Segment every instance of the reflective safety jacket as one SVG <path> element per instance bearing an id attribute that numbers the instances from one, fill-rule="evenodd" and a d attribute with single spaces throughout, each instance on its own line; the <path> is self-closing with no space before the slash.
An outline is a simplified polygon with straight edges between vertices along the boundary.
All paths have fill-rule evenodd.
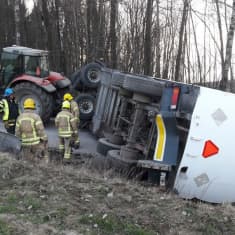
<path id="1" fill-rule="evenodd" d="M 73 100 L 71 102 L 70 100 L 71 109 L 70 107 L 71 111 L 71 112 L 75 118 L 78 124 L 79 124 L 80 120 L 79 108 L 77 102 Z"/>
<path id="2" fill-rule="evenodd" d="M 76 119 L 70 111 L 68 110 L 63 109 L 62 111 L 58 113 L 55 119 L 55 124 L 58 129 L 58 135 L 61 137 L 71 137 L 73 133 L 76 133 L 77 131 L 77 123 Z"/>
<path id="3" fill-rule="evenodd" d="M 46 135 L 43 123 L 39 115 L 33 112 L 35 111 L 27 108 L 17 119 L 15 133 L 17 137 L 21 139 L 22 143 L 22 146 L 27 146 L 39 144 L 42 141 L 47 141 L 47 135 Z"/>
<path id="4" fill-rule="evenodd" d="M 18 118 L 19 112 L 18 105 L 15 101 L 13 98 L 13 100 L 3 99 L 0 102 L 0 112 L 3 112 L 4 113 L 2 119 L 4 121 L 12 120 L 16 120 L 17 116 Z"/>

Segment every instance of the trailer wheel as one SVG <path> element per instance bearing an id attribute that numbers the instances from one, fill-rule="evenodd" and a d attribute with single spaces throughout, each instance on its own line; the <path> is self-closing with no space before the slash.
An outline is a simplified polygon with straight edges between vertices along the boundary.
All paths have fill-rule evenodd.
<path id="1" fill-rule="evenodd" d="M 81 69 L 81 78 L 84 85 L 89 88 L 97 88 L 99 86 L 101 78 L 100 80 L 100 78 L 99 73 L 102 67 L 103 66 L 97 63 L 90 63 Z"/>
<path id="2" fill-rule="evenodd" d="M 110 150 L 117 150 L 121 148 L 121 145 L 118 145 L 110 143 L 108 139 L 106 138 L 100 138 L 98 141 L 97 148 L 97 152 L 105 156 L 106 156 L 107 152 Z"/>
<path id="3" fill-rule="evenodd" d="M 81 94 L 75 99 L 78 104 L 80 112 L 80 119 L 83 120 L 90 120 L 92 117 L 94 113 L 95 107 L 95 97 L 93 95 L 87 94 Z"/>
<path id="4" fill-rule="evenodd" d="M 38 113 L 41 117 L 44 122 L 47 122 L 50 118 L 52 114 L 53 108 L 53 102 L 51 94 L 47 93 L 39 87 L 32 83 L 26 82 L 23 82 L 16 84 L 13 88 L 18 102 L 20 111 L 23 111 L 23 104 L 26 98 L 31 98 L 35 101 L 36 107 L 36 113 Z"/>

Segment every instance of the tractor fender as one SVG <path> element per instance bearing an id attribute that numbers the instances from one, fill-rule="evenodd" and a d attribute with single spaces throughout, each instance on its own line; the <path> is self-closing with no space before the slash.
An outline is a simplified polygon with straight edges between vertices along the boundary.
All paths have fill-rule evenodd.
<path id="1" fill-rule="evenodd" d="M 68 87 L 71 85 L 71 81 L 66 77 L 59 73 L 54 72 L 50 72 L 49 76 L 48 76 L 47 80 L 50 82 L 56 87 L 60 88 L 60 89 Z"/>
<path id="2" fill-rule="evenodd" d="M 56 91 L 56 87 L 49 82 L 48 80 L 41 78 L 31 76 L 27 75 L 23 75 L 19 77 L 18 77 L 12 81 L 11 82 L 9 85 L 11 87 L 15 86 L 16 84 L 24 81 L 25 83 L 25 81 L 30 82 L 38 86 L 44 90 L 49 93 L 52 93 Z"/>

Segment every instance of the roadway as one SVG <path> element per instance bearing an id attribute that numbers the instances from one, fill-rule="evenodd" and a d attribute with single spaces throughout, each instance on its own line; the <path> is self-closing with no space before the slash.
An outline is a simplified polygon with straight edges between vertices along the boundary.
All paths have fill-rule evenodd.
<path id="1" fill-rule="evenodd" d="M 80 147 L 79 149 L 74 151 L 75 154 L 84 153 L 96 153 L 97 139 L 97 138 L 92 135 L 88 130 L 79 130 L 80 143 Z M 54 124 L 54 120 L 52 119 L 49 123 L 45 125 L 45 129 L 48 136 L 48 144 L 49 148 L 58 148 L 58 138 L 57 131 Z M 6 131 L 2 122 L 0 122 L 0 131 L 5 132 L 7 132 Z"/>

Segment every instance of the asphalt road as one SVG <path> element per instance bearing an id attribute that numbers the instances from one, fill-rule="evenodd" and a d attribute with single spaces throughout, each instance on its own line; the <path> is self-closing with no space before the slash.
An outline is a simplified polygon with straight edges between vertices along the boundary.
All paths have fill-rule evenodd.
<path id="1" fill-rule="evenodd" d="M 97 139 L 87 130 L 79 130 L 80 143 L 80 147 L 79 149 L 74 152 L 76 153 L 96 153 Z M 58 140 L 57 129 L 56 129 L 54 124 L 54 120 L 53 119 L 49 122 L 51 123 L 45 125 L 46 132 L 48 136 L 48 144 L 50 148 L 54 148 L 58 147 Z M 0 131 L 6 132 L 6 131 L 2 122 L 0 122 Z"/>

